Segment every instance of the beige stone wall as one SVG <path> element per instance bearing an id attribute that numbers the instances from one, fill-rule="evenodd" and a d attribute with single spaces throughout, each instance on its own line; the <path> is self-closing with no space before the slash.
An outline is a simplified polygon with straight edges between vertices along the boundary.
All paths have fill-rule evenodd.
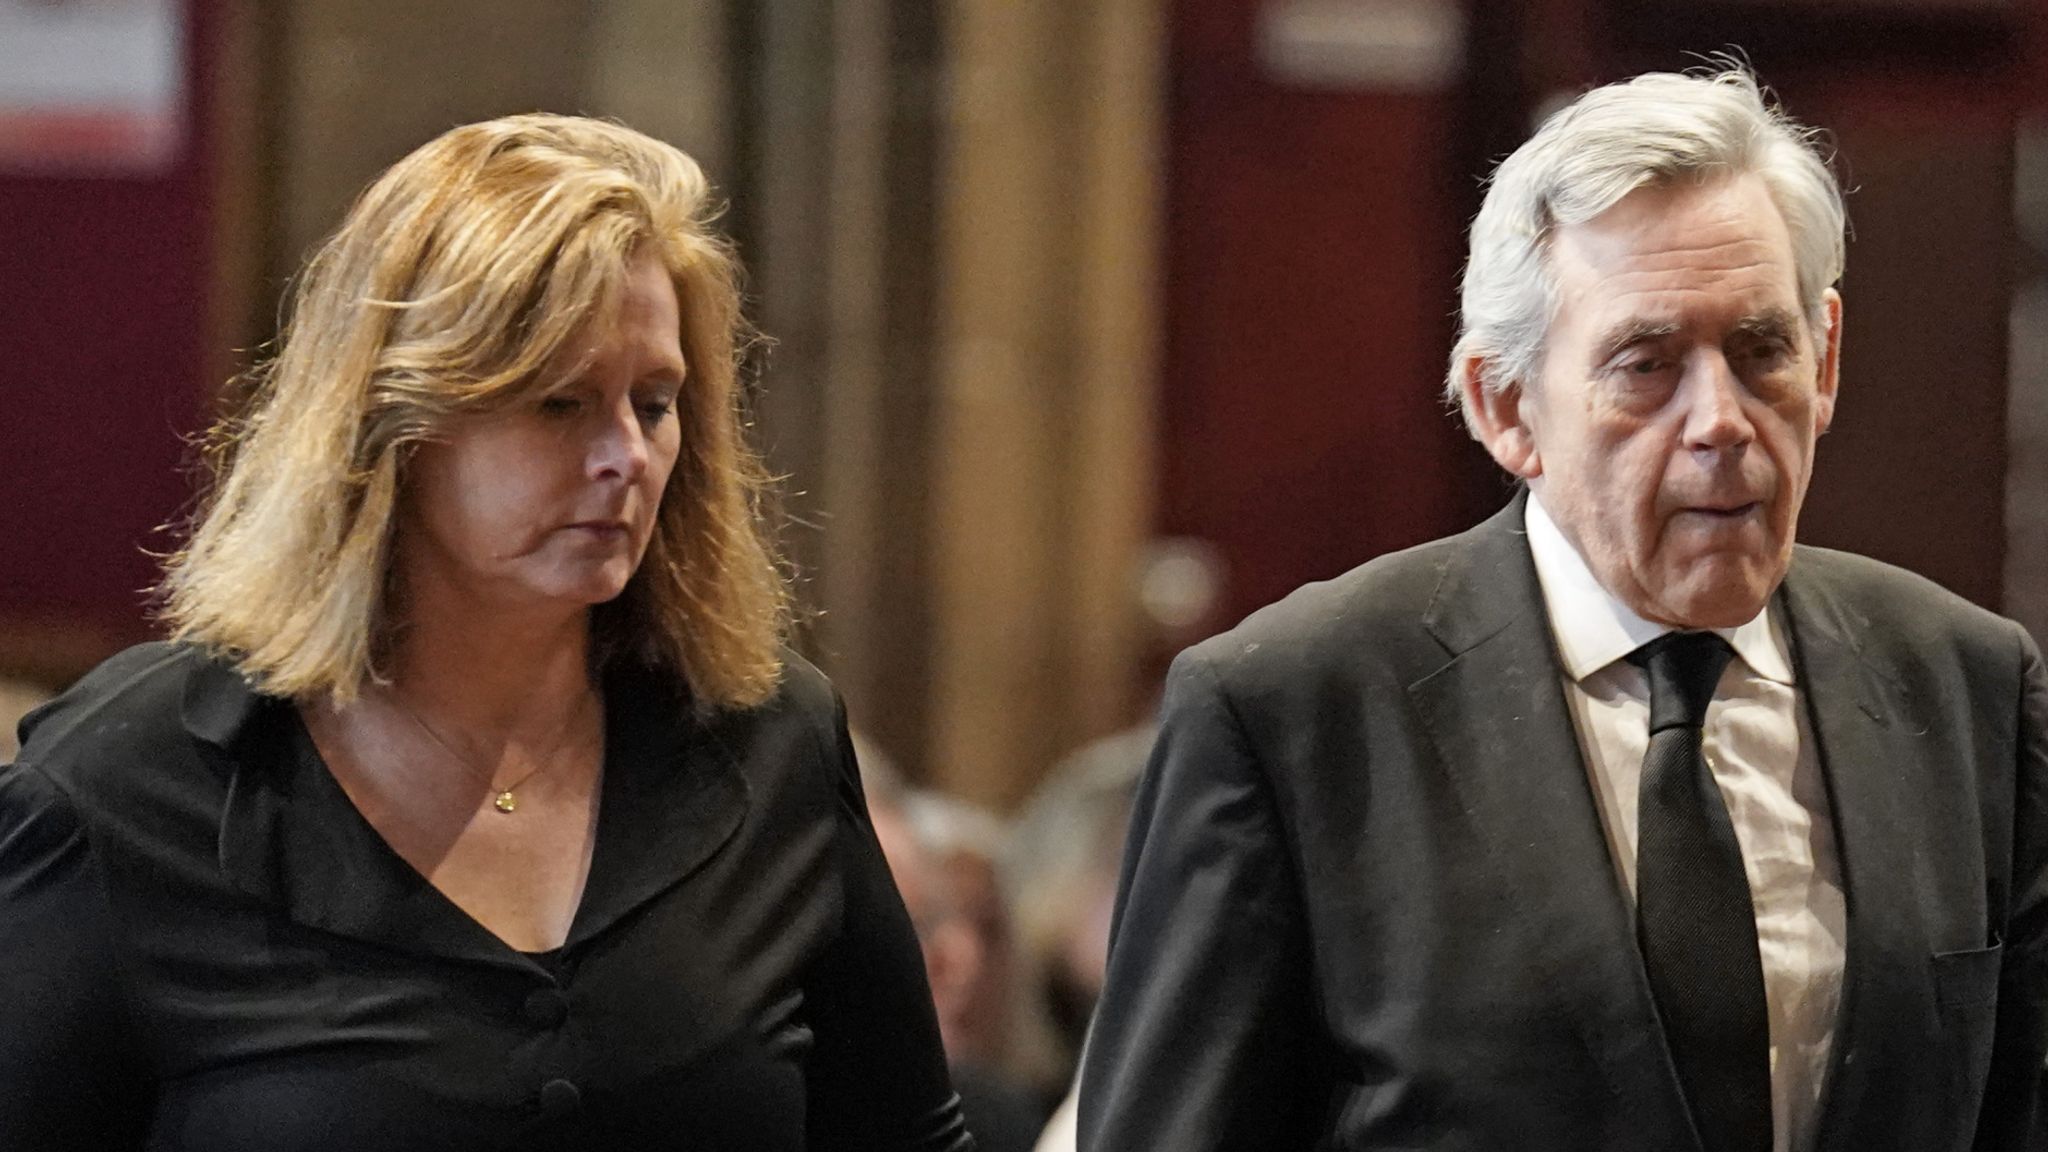
<path id="1" fill-rule="evenodd" d="M 1149 526 L 1154 365 L 1160 99 L 1158 8 L 1145 0 L 1072 0 L 1031 4 L 968 0 L 952 7 L 952 104 L 942 210 L 934 484 L 937 603 L 932 763 L 957 789 L 993 803 L 1009 803 L 1057 755 L 1128 720 L 1136 620 L 1131 590 L 1138 547 Z"/>
<path id="2" fill-rule="evenodd" d="M 815 623 L 814 646 L 832 670 L 857 722 L 902 759 L 923 745 L 923 709 L 904 706 L 907 698 L 921 693 L 922 682 L 902 650 L 917 632 L 892 618 L 887 605 L 908 599 L 910 591 L 892 583 L 892 552 L 917 548 L 921 534 L 898 518 L 904 501 L 892 499 L 891 454 L 902 450 L 890 397 L 922 389 L 922 374 L 895 370 L 889 334 L 891 143 L 893 101 L 900 80 L 891 69 L 888 0 L 842 0 L 834 6 L 830 175 L 824 190 L 824 211 L 831 237 L 825 253 L 825 339 L 831 350 L 831 386 L 824 391 L 820 420 L 827 430 L 818 467 L 829 518 L 820 528 L 817 603 L 825 612 Z"/>
<path id="3" fill-rule="evenodd" d="M 367 0 L 280 0 L 275 28 L 279 110 L 276 169 L 282 271 L 289 272 L 335 226 L 353 197 L 383 168 L 438 133 L 458 124 L 515 112 L 548 111 L 610 115 L 697 153 L 715 171 L 722 144 L 724 72 L 718 0 L 441 0 L 428 4 L 390 4 Z"/>
<path id="4" fill-rule="evenodd" d="M 615 118 L 688 151 L 721 186 L 730 180 L 728 126 L 731 113 L 723 4 L 713 0 L 605 0 L 595 6 L 584 73 L 585 100 L 581 110 Z"/>

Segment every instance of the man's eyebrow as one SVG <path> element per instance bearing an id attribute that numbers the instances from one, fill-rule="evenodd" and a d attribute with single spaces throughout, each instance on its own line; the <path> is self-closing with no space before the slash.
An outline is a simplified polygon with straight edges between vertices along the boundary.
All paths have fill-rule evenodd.
<path id="1" fill-rule="evenodd" d="M 1682 327 L 1674 322 L 1652 320 L 1640 317 L 1632 317 L 1613 325 L 1604 331 L 1595 344 L 1597 361 L 1603 362 L 1631 346 L 1647 341 L 1666 338 L 1678 334 Z"/>
<path id="2" fill-rule="evenodd" d="M 1735 324 L 1735 333 L 1747 337 L 1791 341 L 1795 338 L 1800 322 L 1799 318 L 1784 308 L 1773 308 L 1743 318 Z"/>

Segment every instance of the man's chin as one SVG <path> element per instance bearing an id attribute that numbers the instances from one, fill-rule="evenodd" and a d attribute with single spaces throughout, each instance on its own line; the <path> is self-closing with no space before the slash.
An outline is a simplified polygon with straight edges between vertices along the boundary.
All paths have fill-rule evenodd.
<path id="1" fill-rule="evenodd" d="M 1710 557 L 1694 562 L 1666 584 L 1663 595 L 1655 597 L 1651 612 L 1638 611 L 1647 618 L 1688 630 L 1736 628 L 1756 618 L 1764 609 L 1782 577 L 1782 571 L 1756 562 L 1725 557 Z"/>

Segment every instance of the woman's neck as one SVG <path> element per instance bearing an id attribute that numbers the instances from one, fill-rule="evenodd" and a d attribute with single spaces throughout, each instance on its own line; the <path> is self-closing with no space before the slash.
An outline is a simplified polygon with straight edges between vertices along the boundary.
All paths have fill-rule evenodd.
<path id="1" fill-rule="evenodd" d="M 508 736 L 537 731 L 557 731 L 586 708 L 595 688 L 591 675 L 589 609 L 548 605 L 520 611 L 484 607 L 455 596 L 439 594 L 431 587 L 409 589 L 405 614 L 387 670 L 392 688 L 417 710 L 430 712 L 464 731 Z"/>

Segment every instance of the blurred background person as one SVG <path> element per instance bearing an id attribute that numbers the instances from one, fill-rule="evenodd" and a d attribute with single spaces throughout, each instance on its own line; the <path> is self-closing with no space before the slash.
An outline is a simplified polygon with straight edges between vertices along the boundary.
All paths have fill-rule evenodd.
<path id="1" fill-rule="evenodd" d="M 1016 915 L 1022 1003 L 1012 1063 L 1022 1078 L 1051 1100 L 1069 1097 L 1083 1041 L 1102 985 L 1114 899 L 1133 795 L 1157 735 L 1157 687 L 1175 653 L 1219 630 L 1227 576 L 1216 550 L 1200 541 L 1162 538 L 1145 546 L 1134 585 L 1147 639 L 1142 662 L 1152 687 L 1146 715 L 1135 724 L 1085 744 L 1053 765 L 1020 814 L 1003 861 L 1003 880 Z"/>
<path id="2" fill-rule="evenodd" d="M 1005 856 L 1009 831 L 1003 819 L 982 807 L 941 792 L 922 789 L 906 797 L 906 811 L 916 842 L 921 846 L 926 866 L 936 873 L 948 925 L 960 934 L 962 953 L 956 987 L 941 995 L 934 989 L 942 1036 L 955 1065 L 1004 1073 L 1011 1067 L 1013 1020 L 1016 1013 L 1014 939 L 1007 897 L 1000 884 L 999 863 Z"/>
<path id="3" fill-rule="evenodd" d="M 893 764 L 869 742 L 855 735 L 875 831 L 918 935 L 952 1075 L 967 1125 L 982 1152 L 1027 1152 L 1048 1117 L 1045 1104 L 1011 1075 L 1004 1043 L 1016 1005 L 1007 983 L 1008 912 L 993 878 L 993 860 L 982 848 L 1004 834 L 999 822 L 990 814 L 947 796 L 906 788 Z"/>
<path id="4" fill-rule="evenodd" d="M 1149 725 L 1093 743 L 1061 763 L 1021 817 L 1006 864 L 1005 882 L 1014 895 L 1020 966 L 1032 1010 L 1022 1021 L 1020 1064 L 1037 1090 L 1055 1101 L 1067 1094 L 1104 975 L 1117 879 L 1132 796 L 1156 734 Z"/>
<path id="5" fill-rule="evenodd" d="M 19 763 L 0 771 L 0 976 L 18 995 L 0 1013 L 0 1146 L 25 1149 L 614 1148 L 660 1144 L 785 1149 L 967 1149 L 914 939 L 868 821 L 842 709 L 824 677 L 782 646 L 788 595 L 763 503 L 768 483 L 744 438 L 733 369 L 743 335 L 732 255 L 713 231 L 702 172 L 680 151 L 609 122 L 533 114 L 456 128 L 409 155 L 370 187 L 305 272 L 287 334 L 244 411 L 216 429 L 218 477 L 163 585 L 172 643 L 142 645 L 106 661 L 28 725 Z"/>

